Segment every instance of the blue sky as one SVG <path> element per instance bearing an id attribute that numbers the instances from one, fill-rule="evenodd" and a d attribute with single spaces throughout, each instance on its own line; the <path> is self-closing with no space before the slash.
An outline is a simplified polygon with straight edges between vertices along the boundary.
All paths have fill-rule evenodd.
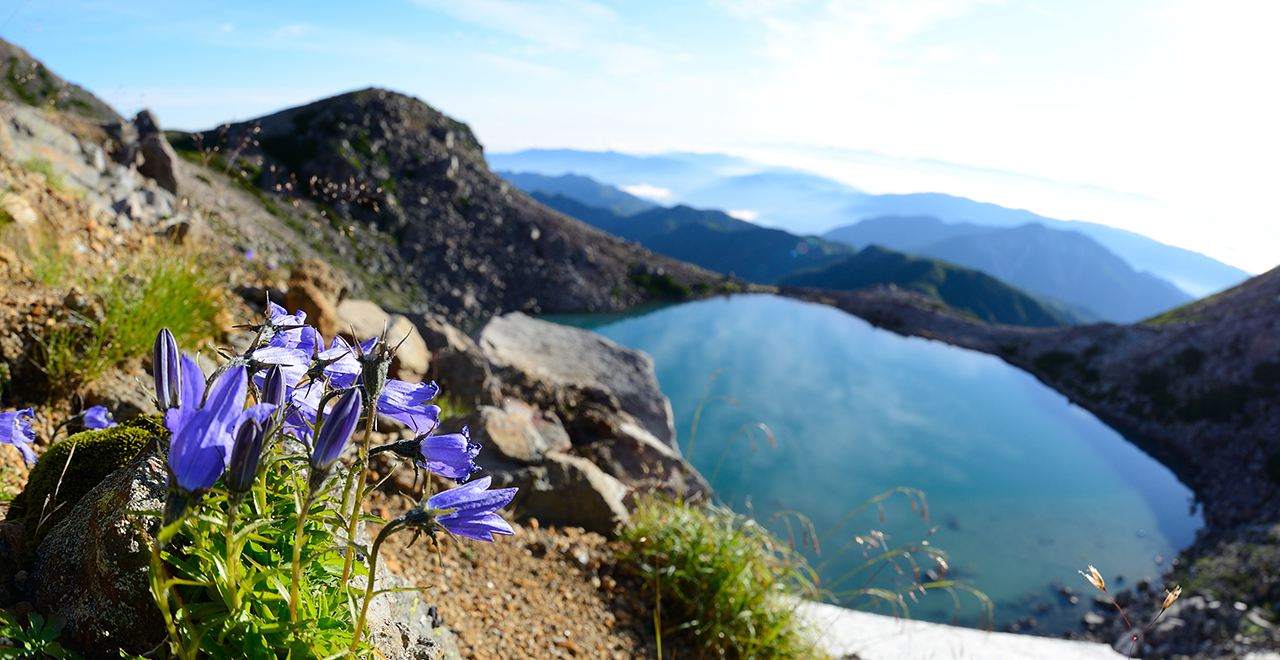
<path id="1" fill-rule="evenodd" d="M 168 127 L 200 128 L 375 84 L 411 93 L 472 126 L 490 151 L 559 147 L 651 153 L 672 150 L 726 152 L 818 171 L 871 192 L 938 191 L 1132 229 L 1257 272 L 1280 263 L 1280 223 L 1271 189 L 1279 179 L 1280 95 L 1274 92 L 1280 44 L 1270 33 L 1280 18 L 1280 3 L 1216 1 L 756 0 L 424 0 L 371 3 L 299 2 L 121 2 L 28 0 L 0 7 L 0 36 L 25 47 L 65 77 L 84 85 L 126 113 L 151 106 Z"/>

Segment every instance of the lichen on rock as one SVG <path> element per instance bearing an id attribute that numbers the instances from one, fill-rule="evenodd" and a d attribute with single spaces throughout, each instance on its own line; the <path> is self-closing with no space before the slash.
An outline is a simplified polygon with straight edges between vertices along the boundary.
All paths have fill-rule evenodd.
<path id="1" fill-rule="evenodd" d="M 71 511 L 83 496 L 99 484 L 106 477 L 135 458 L 151 438 L 168 434 L 158 415 L 139 417 L 107 429 L 77 433 L 49 448 L 31 470 L 26 488 L 14 499 L 7 516 L 7 520 L 21 520 L 24 525 L 27 558 L 31 559 L 35 550 L 47 533 Z"/>

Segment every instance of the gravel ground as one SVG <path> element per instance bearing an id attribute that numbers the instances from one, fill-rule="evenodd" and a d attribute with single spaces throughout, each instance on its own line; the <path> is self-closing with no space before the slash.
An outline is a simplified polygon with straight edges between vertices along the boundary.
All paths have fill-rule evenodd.
<path id="1" fill-rule="evenodd" d="M 492 544 L 464 539 L 456 543 L 442 534 L 439 554 L 430 539 L 422 536 L 411 548 L 412 533 L 400 533 L 387 542 L 381 553 L 388 568 L 422 586 L 432 586 L 423 598 L 437 607 L 445 625 L 458 635 L 462 656 L 479 660 L 526 658 L 597 658 L 615 660 L 657 657 L 652 631 L 652 610 L 639 600 L 640 587 L 615 563 L 614 546 L 600 535 L 575 528 L 546 528 L 532 520 L 526 525 L 513 525 L 516 535 L 499 537 Z M 407 506 L 407 500 L 378 494 L 370 501 L 371 512 L 384 516 L 395 515 Z M 671 648 L 664 643 L 665 657 L 694 658 L 692 650 Z"/>

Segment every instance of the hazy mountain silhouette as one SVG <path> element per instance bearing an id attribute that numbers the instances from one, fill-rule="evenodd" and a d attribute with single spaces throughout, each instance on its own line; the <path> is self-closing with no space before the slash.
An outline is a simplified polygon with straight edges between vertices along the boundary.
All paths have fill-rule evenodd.
<path id="1" fill-rule="evenodd" d="M 1137 272 L 1123 260 L 1089 237 L 1079 232 L 1051 229 L 1035 222 L 1011 228 L 985 227 L 969 224 L 947 224 L 930 217 L 900 217 L 889 216 L 866 220 L 828 233 L 825 237 L 859 247 L 873 244 L 946 261 L 985 272 L 1026 291 L 1092 310 L 1100 319 L 1118 322 L 1134 322 L 1189 302 L 1192 298 L 1169 282 L 1148 273 Z"/>
<path id="2" fill-rule="evenodd" d="M 860 289 L 879 284 L 889 284 L 922 292 L 956 309 L 964 311 L 988 322 L 1039 327 L 1070 325 L 1072 320 L 1061 313 L 1050 309 L 1039 300 L 1010 286 L 987 274 L 934 260 L 896 252 L 872 245 L 855 254 L 821 269 L 799 273 L 781 280 L 780 285 L 846 290 Z"/>
<path id="3" fill-rule="evenodd" d="M 506 179 L 527 192 L 540 192 L 553 195 L 560 194 L 580 201 L 590 206 L 606 209 L 620 216 L 629 216 L 655 207 L 657 204 L 640 198 L 614 187 L 602 184 L 588 177 L 570 174 L 555 176 L 548 176 L 534 173 L 497 171 L 496 174 Z"/>
<path id="4" fill-rule="evenodd" d="M 671 190 L 671 196 L 663 203 L 685 203 L 704 208 L 758 212 L 757 223 L 801 234 L 822 233 L 863 219 L 888 215 L 933 217 L 949 224 L 968 223 L 985 226 L 1013 227 L 1031 223 L 1086 234 L 1128 263 L 1136 271 L 1146 271 L 1167 280 L 1192 296 L 1203 296 L 1233 286 L 1249 277 L 1249 273 L 1193 251 L 1167 245 L 1133 232 L 1089 222 L 1057 220 L 1026 211 L 939 193 L 870 195 L 833 180 L 809 172 L 763 165 L 746 159 L 716 154 L 667 153 L 655 156 L 635 156 L 614 152 L 593 152 L 569 150 L 531 150 L 508 154 L 486 155 L 495 169 L 555 174 L 576 173 L 610 185 L 650 184 Z"/>
<path id="5" fill-rule="evenodd" d="M 938 261 L 874 248 L 858 253 L 850 246 L 816 237 L 802 237 L 777 229 L 761 227 L 713 210 L 701 210 L 682 205 L 671 208 L 657 207 L 641 213 L 624 217 L 564 195 L 533 192 L 531 196 L 545 205 L 622 238 L 636 241 L 649 250 L 712 270 L 763 284 L 779 283 L 841 289 L 890 284 L 921 291 L 942 302 L 989 321 L 1016 325 L 1051 326 L 1078 323 L 1093 319 L 1089 312 L 1075 313 L 1068 306 L 1041 301 L 986 274 Z"/>

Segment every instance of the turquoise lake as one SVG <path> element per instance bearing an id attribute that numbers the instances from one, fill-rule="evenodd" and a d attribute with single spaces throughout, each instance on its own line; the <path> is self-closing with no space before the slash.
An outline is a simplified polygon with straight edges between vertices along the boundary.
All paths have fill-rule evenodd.
<path id="1" fill-rule="evenodd" d="M 1160 576 L 1180 549 L 1190 544 L 1203 519 L 1191 509 L 1192 493 L 1165 468 L 1087 412 L 1028 375 L 994 357 L 927 340 L 897 336 L 833 308 L 767 295 L 742 295 L 647 310 L 628 316 L 549 316 L 548 320 L 589 328 L 617 342 L 652 355 L 662 390 L 671 400 L 682 448 L 686 446 L 695 409 L 709 379 L 720 370 L 710 393 L 734 398 L 742 407 L 718 400 L 706 404 L 690 458 L 708 479 L 724 456 L 713 486 L 719 499 L 762 520 L 787 508 L 805 514 L 821 535 L 868 498 L 900 485 L 925 491 L 930 518 L 923 522 L 901 494 L 885 500 L 884 524 L 873 506 L 822 542 L 822 578 L 829 583 L 865 561 L 859 549 L 831 558 L 841 547 L 874 529 L 887 533 L 889 546 L 923 539 L 949 553 L 950 576 L 983 591 L 994 601 L 996 629 L 1033 616 L 1039 632 L 1074 630 L 1096 593 L 1076 571 L 1092 563 L 1111 582 L 1123 575 L 1120 587 L 1131 587 L 1143 576 Z M 910 604 L 913 618 L 950 622 L 956 613 L 952 597 L 937 589 Z M 753 421 L 768 425 L 776 437 L 775 449 L 757 432 L 754 452 L 743 433 L 724 451 L 737 430 Z M 975 599 L 962 593 L 963 623 L 975 624 L 978 608 Z M 1070 586 L 1082 602 L 1073 606 L 1057 589 Z M 878 575 L 882 587 L 898 576 L 888 568 Z M 840 585 L 835 591 L 864 585 L 861 580 Z M 934 568 L 933 561 L 921 558 L 922 568 Z"/>

